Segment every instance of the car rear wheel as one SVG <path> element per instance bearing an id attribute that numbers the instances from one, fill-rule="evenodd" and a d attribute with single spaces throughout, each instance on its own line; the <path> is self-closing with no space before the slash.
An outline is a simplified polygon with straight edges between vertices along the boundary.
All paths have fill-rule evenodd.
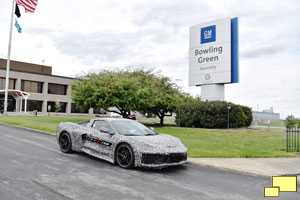
<path id="1" fill-rule="evenodd" d="M 72 143 L 71 138 L 69 134 L 70 133 L 64 132 L 63 132 L 60 137 L 59 139 L 59 143 L 61 151 L 64 153 L 68 153 L 72 152 Z"/>
<path id="2" fill-rule="evenodd" d="M 134 165 L 134 154 L 132 148 L 127 144 L 122 144 L 118 146 L 116 150 L 116 161 L 119 166 L 126 169 L 132 168 Z"/>

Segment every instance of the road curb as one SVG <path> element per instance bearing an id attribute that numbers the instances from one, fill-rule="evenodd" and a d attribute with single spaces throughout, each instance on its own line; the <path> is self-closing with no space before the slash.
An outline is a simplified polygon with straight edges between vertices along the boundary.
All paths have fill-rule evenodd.
<path id="1" fill-rule="evenodd" d="M 25 127 L 14 125 L 12 125 L 0 122 L 0 125 L 15 127 L 15 128 L 27 130 L 35 132 L 41 134 L 50 135 L 56 137 L 56 135 L 52 133 L 44 131 L 40 131 L 38 130 Z"/>

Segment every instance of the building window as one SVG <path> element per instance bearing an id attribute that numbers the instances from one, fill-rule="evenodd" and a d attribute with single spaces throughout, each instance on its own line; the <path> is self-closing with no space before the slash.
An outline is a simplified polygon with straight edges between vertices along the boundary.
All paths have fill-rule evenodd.
<path id="1" fill-rule="evenodd" d="M 71 113 L 88 113 L 88 110 L 90 109 L 82 109 L 79 107 L 74 103 L 72 103 L 71 106 Z"/>
<path id="2" fill-rule="evenodd" d="M 8 104 L 7 111 L 11 112 L 15 112 L 16 110 L 16 100 L 10 95 L 8 95 L 8 102 L 7 102 Z M 4 94 L 2 95 L 1 93 L 0 98 L 0 114 L 2 114 L 4 110 L 4 102 L 5 96 Z"/>
<path id="3" fill-rule="evenodd" d="M 67 103 L 61 102 L 54 102 L 48 101 L 47 104 L 47 112 L 49 112 L 49 108 L 50 108 L 50 112 L 60 112 L 65 113 L 66 111 L 66 109 Z"/>
<path id="4" fill-rule="evenodd" d="M 0 90 L 5 90 L 5 86 L 6 78 L 0 78 Z M 15 89 L 15 81 L 17 80 L 13 79 L 9 79 L 9 89 Z"/>
<path id="5" fill-rule="evenodd" d="M 48 94 L 53 94 L 62 95 L 66 95 L 67 91 L 67 85 L 56 84 L 50 83 L 48 85 Z"/>
<path id="6" fill-rule="evenodd" d="M 27 111 L 32 111 L 37 110 L 38 112 L 42 112 L 42 107 L 43 101 L 27 100 Z M 25 100 L 22 100 L 22 111 L 24 111 L 25 107 Z"/>
<path id="7" fill-rule="evenodd" d="M 32 81 L 22 80 L 21 83 L 21 90 L 27 92 L 38 93 L 42 93 L 43 87 L 43 83 L 41 82 Z"/>

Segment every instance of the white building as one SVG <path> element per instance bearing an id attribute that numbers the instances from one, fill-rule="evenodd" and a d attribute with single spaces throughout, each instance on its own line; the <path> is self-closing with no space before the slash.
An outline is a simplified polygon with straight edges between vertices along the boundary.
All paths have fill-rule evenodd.
<path id="1" fill-rule="evenodd" d="M 259 122 L 262 123 L 276 122 L 280 122 L 281 121 L 280 119 L 280 115 L 279 113 L 275 113 L 273 112 L 273 108 L 271 107 L 270 109 L 266 109 L 261 112 L 257 111 L 252 111 L 253 117 L 253 123 Z"/>

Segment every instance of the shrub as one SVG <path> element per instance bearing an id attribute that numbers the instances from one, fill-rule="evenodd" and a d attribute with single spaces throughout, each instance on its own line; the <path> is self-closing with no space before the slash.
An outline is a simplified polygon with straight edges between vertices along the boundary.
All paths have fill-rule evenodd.
<path id="1" fill-rule="evenodd" d="M 288 128 L 295 128 L 298 124 L 299 126 L 298 122 L 299 123 L 298 119 L 297 119 L 292 115 L 288 115 L 285 120 L 285 126 Z"/>
<path id="2" fill-rule="evenodd" d="M 229 127 L 232 128 L 246 127 L 250 126 L 253 118 L 251 109 L 249 107 L 235 104 L 222 101 L 213 101 L 207 102 L 196 101 L 194 102 L 190 102 L 184 103 L 177 107 L 176 112 L 176 118 L 175 120 L 177 125 L 185 127 L 211 128 L 227 128 L 228 106 L 230 106 L 229 115 Z"/>

